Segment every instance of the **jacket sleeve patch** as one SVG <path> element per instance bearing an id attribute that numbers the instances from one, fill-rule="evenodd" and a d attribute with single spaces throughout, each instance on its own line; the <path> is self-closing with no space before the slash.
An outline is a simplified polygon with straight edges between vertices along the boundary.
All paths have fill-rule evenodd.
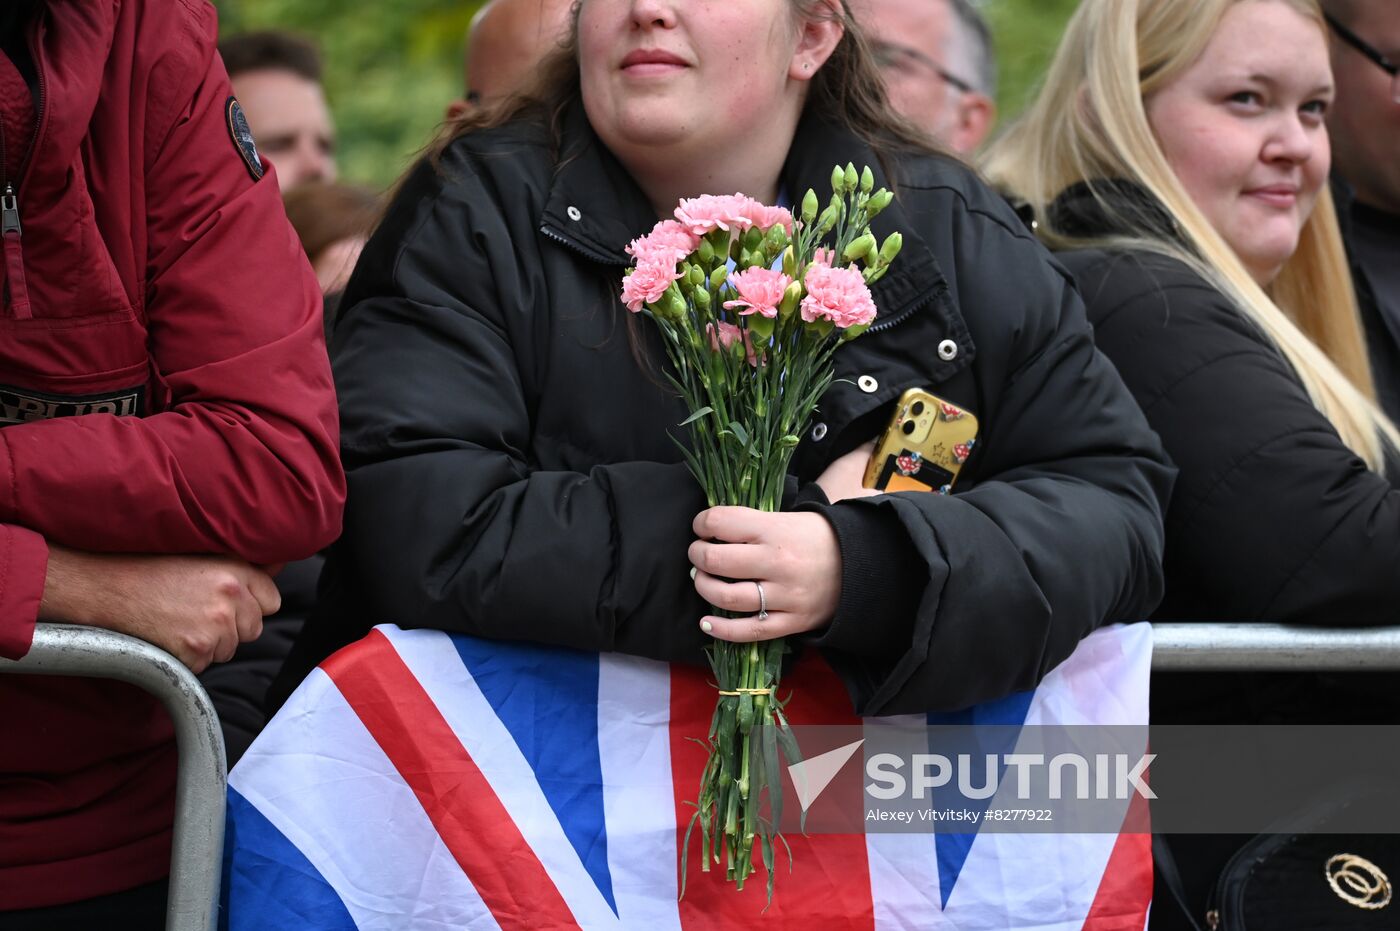
<path id="1" fill-rule="evenodd" d="M 258 154 L 251 130 L 243 110 L 236 98 L 230 95 L 225 104 L 226 122 L 233 143 L 254 181 L 260 180 L 264 176 L 265 170 Z"/>

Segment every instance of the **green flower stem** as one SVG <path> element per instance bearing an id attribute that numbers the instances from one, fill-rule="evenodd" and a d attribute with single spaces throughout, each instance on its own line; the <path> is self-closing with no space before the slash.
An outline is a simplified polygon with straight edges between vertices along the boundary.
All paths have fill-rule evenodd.
<path id="1" fill-rule="evenodd" d="M 819 401 L 833 382 L 834 354 L 843 336 L 829 324 L 805 324 L 789 295 L 776 317 L 751 330 L 752 319 L 725 311 L 724 256 L 737 258 L 740 265 L 768 265 L 782 253 L 785 271 L 801 282 L 818 246 L 832 249 L 839 266 L 848 247 L 869 278 L 883 273 L 885 256 L 875 254 L 868 219 L 889 203 L 888 191 L 868 191 L 874 184 L 852 168 L 832 173 L 841 179 L 840 202 L 797 225 L 790 242 L 772 230 L 742 246 L 734 236 L 713 234 L 698 269 L 681 288 L 683 309 L 670 299 L 645 311 L 659 327 L 671 367 L 666 375 L 692 415 L 684 424 L 687 438 L 673 437 L 710 506 L 736 505 L 774 513 L 781 508 L 790 461 Z M 782 810 L 780 758 L 799 762 L 798 750 L 777 691 L 787 645 L 780 639 L 750 645 L 717 640 L 706 649 L 719 696 L 704 745 L 709 753 L 682 851 L 688 852 L 691 832 L 699 825 L 703 872 L 723 861 L 726 877 L 741 889 L 760 861 L 768 874 L 768 899 L 772 899 L 774 852 Z M 736 326 L 751 342 L 760 364 L 750 366 L 743 345 L 711 349 L 711 334 L 720 323 Z M 814 193 L 803 199 L 804 212 L 819 206 Z M 681 895 L 685 889 L 685 857 L 682 853 Z M 823 229 L 822 216 L 833 221 Z"/>

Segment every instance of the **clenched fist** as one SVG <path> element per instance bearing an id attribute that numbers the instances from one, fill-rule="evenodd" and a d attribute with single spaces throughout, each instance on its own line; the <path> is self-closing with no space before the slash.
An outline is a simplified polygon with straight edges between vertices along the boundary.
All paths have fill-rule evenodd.
<path id="1" fill-rule="evenodd" d="M 99 554 L 52 546 L 40 614 L 42 618 L 102 627 L 137 637 L 168 651 L 195 672 L 231 657 L 239 643 L 256 639 L 262 631 L 262 619 L 280 608 L 280 594 L 268 572 L 234 558 L 203 556 L 163 556 Z"/>

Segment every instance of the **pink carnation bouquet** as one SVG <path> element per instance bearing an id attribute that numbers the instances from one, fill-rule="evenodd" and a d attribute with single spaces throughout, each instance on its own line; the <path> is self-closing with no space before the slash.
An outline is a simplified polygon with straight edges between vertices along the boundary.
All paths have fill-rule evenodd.
<path id="1" fill-rule="evenodd" d="M 873 173 L 850 165 L 833 170 L 831 199 L 823 210 L 814 190 L 805 193 L 798 216 L 739 194 L 682 199 L 673 216 L 627 247 L 635 262 L 622 282 L 622 300 L 630 311 L 652 318 L 661 332 L 671 366 L 668 377 L 689 408 L 686 441 L 676 439 L 710 506 L 733 505 L 774 512 L 780 508 L 790 459 L 832 377 L 837 349 L 869 328 L 877 313 L 868 285 L 883 276 L 901 247 L 898 232 L 878 244 L 868 224 L 894 197 L 887 189 L 874 190 Z M 710 753 L 686 842 L 697 823 L 702 831 L 702 869 L 724 861 L 727 876 L 741 889 L 759 856 L 767 871 L 769 900 L 774 888 L 774 844 L 782 809 L 781 786 L 777 779 L 779 747 L 791 765 L 799 758 L 777 691 L 786 646 L 781 639 L 751 645 L 716 640 L 708 649 L 719 697 L 705 745 Z"/>

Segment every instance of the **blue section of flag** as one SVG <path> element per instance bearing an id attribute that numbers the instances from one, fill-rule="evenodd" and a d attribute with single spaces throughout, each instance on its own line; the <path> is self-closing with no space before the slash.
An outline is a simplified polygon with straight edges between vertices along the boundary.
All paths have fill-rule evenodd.
<path id="1" fill-rule="evenodd" d="M 219 922 L 221 931 L 263 931 L 274 928 L 313 928 L 319 931 L 355 931 L 355 924 L 338 894 L 310 862 L 265 816 L 234 789 L 229 787 Z"/>
<path id="2" fill-rule="evenodd" d="M 932 712 L 927 715 L 929 726 L 952 725 L 1013 725 L 1018 727 L 1023 724 L 1035 693 L 1033 689 L 1019 693 L 1015 693 L 1004 698 L 985 702 L 963 710 L 948 712 Z"/>
<path id="3" fill-rule="evenodd" d="M 452 641 L 467 669 L 535 772 L 540 787 L 591 878 L 616 915 L 617 911 L 608 860 L 602 773 L 598 735 L 600 654 L 452 635 Z"/>
<path id="4" fill-rule="evenodd" d="M 980 737 L 991 741 L 976 748 L 979 753 L 1003 755 L 1012 751 L 1034 695 L 1034 689 L 957 711 L 928 713 L 929 726 L 1001 725 L 976 732 Z M 976 831 L 969 833 L 944 833 L 940 829 L 934 838 L 940 881 L 941 905 L 945 908 L 977 835 Z M 933 803 L 940 807 L 953 807 L 985 813 L 991 799 L 982 800 L 966 799 L 954 785 L 932 792 Z M 996 774 L 999 781 L 1005 773 L 1004 764 Z"/>

